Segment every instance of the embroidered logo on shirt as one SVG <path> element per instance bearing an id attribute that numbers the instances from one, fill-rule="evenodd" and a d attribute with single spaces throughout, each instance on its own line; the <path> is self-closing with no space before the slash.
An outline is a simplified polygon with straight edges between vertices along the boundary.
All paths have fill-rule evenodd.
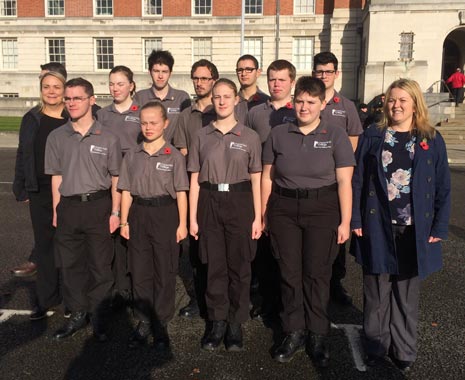
<path id="1" fill-rule="evenodd" d="M 156 167 L 157 170 L 168 172 L 172 172 L 173 170 L 174 165 L 173 164 L 169 164 L 160 162 L 157 162 Z"/>
<path id="2" fill-rule="evenodd" d="M 179 107 L 178 108 L 174 108 L 168 107 L 167 110 L 168 113 L 180 113 L 180 111 L 181 111 Z"/>
<path id="3" fill-rule="evenodd" d="M 334 116 L 341 117 L 346 117 L 346 111 L 344 110 L 333 109 L 332 111 L 332 115 Z"/>
<path id="4" fill-rule="evenodd" d="M 140 123 L 140 119 L 137 117 L 128 115 L 128 116 L 125 117 L 125 121 L 137 123 Z"/>
<path id="5" fill-rule="evenodd" d="M 107 155 L 108 149 L 108 148 L 96 146 L 95 145 L 91 145 L 90 148 L 90 153 L 98 154 L 103 155 Z"/>
<path id="6" fill-rule="evenodd" d="M 247 145 L 242 143 L 231 142 L 230 145 L 230 149 L 234 149 L 239 150 L 246 152 L 247 150 Z"/>
<path id="7" fill-rule="evenodd" d="M 283 119 L 283 123 L 290 122 L 290 123 L 294 123 L 296 120 L 296 118 L 294 117 L 284 116 Z"/>
<path id="8" fill-rule="evenodd" d="M 332 141 L 314 141 L 313 147 L 319 149 L 325 149 L 332 148 Z"/>

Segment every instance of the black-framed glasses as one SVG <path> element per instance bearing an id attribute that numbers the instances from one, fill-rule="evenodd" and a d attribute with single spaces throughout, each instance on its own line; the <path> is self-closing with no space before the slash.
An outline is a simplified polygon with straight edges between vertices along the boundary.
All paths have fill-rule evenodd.
<path id="1" fill-rule="evenodd" d="M 323 76 L 323 74 L 327 75 L 327 76 L 335 74 L 336 70 L 316 70 L 314 71 L 313 71 L 316 76 Z"/>
<path id="2" fill-rule="evenodd" d="M 71 102 L 76 103 L 80 103 L 87 99 L 91 98 L 89 97 L 64 97 L 63 100 L 65 103 L 69 103 Z"/>
<path id="3" fill-rule="evenodd" d="M 244 67 L 246 68 L 240 68 L 236 69 L 236 73 L 238 74 L 242 74 L 243 72 L 247 73 L 251 73 L 258 68 L 248 67 Z"/>
<path id="4" fill-rule="evenodd" d="M 193 82 L 198 82 L 205 83 L 213 79 L 214 78 L 204 77 L 193 77 L 191 78 Z"/>

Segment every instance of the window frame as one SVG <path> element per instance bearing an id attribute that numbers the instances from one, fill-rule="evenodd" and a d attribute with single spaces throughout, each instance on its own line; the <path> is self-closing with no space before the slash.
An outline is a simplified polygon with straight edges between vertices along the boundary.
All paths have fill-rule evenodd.
<path id="1" fill-rule="evenodd" d="M 57 62 L 62 64 L 66 67 L 66 44 L 65 37 L 46 37 L 46 40 L 47 62 Z M 53 48 L 50 44 L 51 41 L 58 42 L 62 42 L 62 46 L 53 46 Z M 63 48 L 63 52 L 60 51 L 58 52 L 51 53 L 51 48 L 55 49 L 59 49 Z M 52 54 L 55 57 L 59 56 L 63 56 L 63 59 L 60 59 L 52 58 Z"/>
<path id="2" fill-rule="evenodd" d="M 246 36 L 244 39 L 244 49 L 243 54 L 249 54 L 254 56 L 257 60 L 259 64 L 259 68 L 263 68 L 263 37 L 259 36 L 260 37 L 254 36 Z M 260 50 L 259 54 L 255 53 L 255 48 L 253 51 L 249 49 L 246 48 L 246 42 L 250 42 L 254 40 L 259 41 L 259 45 Z"/>
<path id="3" fill-rule="evenodd" d="M 315 36 L 294 36 L 292 40 L 292 61 L 294 65 L 299 72 L 303 71 L 304 72 L 312 72 L 313 68 L 313 60 L 315 44 Z M 306 46 L 309 41 L 311 45 L 311 50 L 307 46 L 301 47 L 299 41 L 305 41 Z M 300 51 L 306 52 L 310 50 L 310 52 L 308 53 L 301 54 L 296 51 L 297 48 Z M 306 68 L 301 66 L 302 62 L 306 62 L 305 63 Z M 309 63 L 307 60 L 309 57 Z"/>
<path id="4" fill-rule="evenodd" d="M 65 16 L 65 0 L 45 0 L 45 13 L 46 17 L 60 17 L 60 18 Z M 51 14 L 50 11 L 50 3 L 54 3 L 56 2 L 61 2 L 62 4 L 62 14 Z"/>
<path id="5" fill-rule="evenodd" d="M 211 37 L 193 37 L 191 38 L 192 54 L 192 64 L 196 62 L 201 59 L 206 59 L 210 61 L 212 61 L 213 42 Z M 196 48 L 195 43 L 197 42 L 201 42 L 201 41 L 205 42 L 209 42 L 209 48 L 210 54 L 208 55 L 200 54 L 196 54 L 195 50 Z"/>
<path id="6" fill-rule="evenodd" d="M 18 11 L 18 1 L 16 0 L 0 0 L 0 18 L 10 18 L 17 17 Z M 12 14 L 4 14 L 9 10 Z M 6 6 L 9 2 L 10 7 L 6 7 Z"/>
<path id="7" fill-rule="evenodd" d="M 94 40 L 94 48 L 95 70 L 101 72 L 99 71 L 104 71 L 111 70 L 114 66 L 114 39 L 111 37 L 95 37 Z M 107 53 L 99 53 L 99 49 L 102 49 L 102 46 L 99 46 L 99 40 L 100 42 L 105 41 L 111 41 L 111 55 Z M 106 65 L 102 64 L 105 62 L 101 59 L 102 66 L 109 66 L 107 67 L 99 67 L 99 57 L 101 56 L 111 56 L 111 60 L 112 61 L 108 60 L 109 63 Z M 105 47 L 108 48 L 108 46 Z"/>
<path id="8" fill-rule="evenodd" d="M 314 15 L 315 13 L 315 0 L 294 0 L 293 11 L 295 16 L 296 15 Z M 312 10 L 311 12 L 305 11 L 301 11 L 302 7 L 306 9 L 310 7 L 309 2 L 312 2 L 311 6 Z M 306 4 L 301 4 L 303 3 L 308 3 Z"/>
<path id="9" fill-rule="evenodd" d="M 163 45 L 163 41 L 162 37 L 143 37 L 142 40 L 142 52 L 143 50 L 142 59 L 143 57 L 142 67 L 144 71 L 148 71 L 149 70 L 148 65 L 148 58 L 151 52 L 151 51 L 156 50 L 152 48 L 148 53 L 147 46 L 147 42 L 150 41 L 159 41 L 160 45 L 159 48 L 161 50 Z"/>
<path id="10" fill-rule="evenodd" d="M 245 0 L 245 7 L 244 12 L 245 16 L 262 16 L 263 14 L 264 1 L 262 0 Z M 257 7 L 260 6 L 260 12 L 250 12 L 250 9 L 253 7 Z M 249 4 L 252 2 L 254 2 L 254 4 Z M 249 9 L 249 12 L 246 10 Z M 257 4 L 260 3 L 259 5 Z"/>
<path id="11" fill-rule="evenodd" d="M 163 0 L 142 0 L 142 13 L 143 17 L 162 17 L 163 15 Z M 151 13 L 147 13 L 148 5 L 147 3 L 151 1 L 155 1 L 160 2 L 160 6 L 156 5 L 154 6 L 157 10 L 158 6 L 160 10 L 160 13 L 154 13 L 156 14 Z"/>
<path id="12" fill-rule="evenodd" d="M 213 0 L 192 0 L 192 13 L 191 11 L 192 16 L 199 17 L 204 17 L 206 16 L 211 17 L 213 14 Z M 200 1 L 205 1 L 205 2 L 209 1 L 210 5 L 209 4 L 210 10 L 210 12 L 208 13 L 196 13 L 196 8 L 204 7 L 208 7 L 205 5 L 196 5 L 196 2 L 202 2 Z"/>
<path id="13" fill-rule="evenodd" d="M 93 0 L 93 11 L 94 17 L 102 18 L 109 17 L 113 17 L 114 15 L 114 1 L 112 0 Z M 99 2 L 105 2 L 110 3 L 111 1 L 111 14 L 106 14 L 108 13 L 102 14 L 104 13 L 99 14 L 97 11 Z"/>
<path id="14" fill-rule="evenodd" d="M 13 71 L 18 69 L 18 39 L 16 38 L 2 38 L 1 41 L 1 66 L 2 70 L 9 71 Z M 9 53 L 5 55 L 5 47 L 8 49 L 11 47 L 5 46 L 4 45 L 4 43 L 8 43 L 9 42 L 13 42 L 13 54 Z M 7 65 L 5 65 L 5 60 L 7 57 Z M 13 60 L 9 59 L 9 57 L 13 57 Z"/>
<path id="15" fill-rule="evenodd" d="M 414 45 L 414 41 L 415 33 L 413 32 L 403 32 L 398 36 L 400 37 L 399 46 L 399 60 L 405 62 L 409 62 L 413 61 Z"/>

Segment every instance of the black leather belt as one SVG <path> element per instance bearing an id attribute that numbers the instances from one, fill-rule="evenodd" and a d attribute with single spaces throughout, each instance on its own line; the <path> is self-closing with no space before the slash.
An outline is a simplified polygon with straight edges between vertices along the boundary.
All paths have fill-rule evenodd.
<path id="1" fill-rule="evenodd" d="M 316 198 L 321 195 L 337 191 L 337 183 L 334 184 L 314 189 L 290 189 L 281 187 L 275 184 L 273 187 L 273 191 L 278 194 L 285 197 L 297 199 L 307 199 Z"/>
<path id="2" fill-rule="evenodd" d="M 176 201 L 169 195 L 164 195 L 162 196 L 150 198 L 142 198 L 137 196 L 133 196 L 133 202 L 139 205 L 156 207 L 168 205 L 173 203 Z"/>
<path id="3" fill-rule="evenodd" d="M 227 192 L 250 192 L 252 191 L 251 182 L 249 181 L 238 182 L 240 183 L 230 184 L 223 184 L 225 183 L 217 184 L 213 184 L 208 182 L 204 182 L 200 183 L 200 188 L 212 191 Z"/>
<path id="4" fill-rule="evenodd" d="M 110 191 L 108 190 L 102 190 L 95 192 L 91 193 L 81 194 L 70 196 L 63 196 L 61 197 L 67 200 L 79 202 L 85 202 L 92 201 L 107 197 L 110 197 Z"/>

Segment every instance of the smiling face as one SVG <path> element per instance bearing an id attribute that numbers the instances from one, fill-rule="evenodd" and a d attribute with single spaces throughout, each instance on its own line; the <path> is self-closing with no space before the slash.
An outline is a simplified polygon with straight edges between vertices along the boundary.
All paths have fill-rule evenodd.
<path id="1" fill-rule="evenodd" d="M 163 118 L 162 111 L 157 107 L 150 107 L 144 109 L 140 112 L 140 116 L 141 130 L 144 137 L 145 141 L 149 143 L 159 139 L 163 136 L 164 131 L 168 125 L 169 121 Z"/>
<path id="2" fill-rule="evenodd" d="M 216 113 L 218 118 L 222 119 L 226 118 L 230 116 L 234 113 L 234 108 L 238 101 L 238 98 L 235 94 L 234 90 L 228 85 L 224 83 L 220 83 L 215 86 L 212 93 L 212 101 Z"/>
<path id="3" fill-rule="evenodd" d="M 325 107 L 326 103 L 316 96 L 313 96 L 305 92 L 302 92 L 294 97 L 294 104 L 299 127 L 306 127 L 317 126 L 319 122 L 320 113 Z"/>
<path id="4" fill-rule="evenodd" d="M 130 95 L 134 88 L 134 84 L 130 82 L 126 75 L 121 72 L 116 72 L 109 75 L 109 87 L 110 93 L 116 103 L 121 103 L 130 97 Z"/>
<path id="5" fill-rule="evenodd" d="M 42 79 L 41 84 L 41 97 L 42 101 L 45 106 L 49 105 L 51 106 L 60 104 L 63 102 L 64 90 L 64 85 L 62 81 L 55 77 L 51 75 L 47 75 Z"/>
<path id="6" fill-rule="evenodd" d="M 154 64 L 152 68 L 149 72 L 151 76 L 154 87 L 159 91 L 164 89 L 168 84 L 171 75 L 171 71 L 167 65 L 163 64 Z"/>
<path id="7" fill-rule="evenodd" d="M 288 68 L 283 70 L 276 71 L 271 69 L 268 74 L 268 86 L 270 95 L 272 101 L 280 101 L 288 99 L 291 97 L 291 92 L 295 82 L 291 79 L 290 74 Z"/>
<path id="8" fill-rule="evenodd" d="M 412 125 L 415 111 L 414 101 L 410 94 L 404 90 L 399 88 L 392 88 L 387 100 L 388 117 L 390 121 L 391 126 L 395 129 L 401 131 L 409 131 Z"/>

